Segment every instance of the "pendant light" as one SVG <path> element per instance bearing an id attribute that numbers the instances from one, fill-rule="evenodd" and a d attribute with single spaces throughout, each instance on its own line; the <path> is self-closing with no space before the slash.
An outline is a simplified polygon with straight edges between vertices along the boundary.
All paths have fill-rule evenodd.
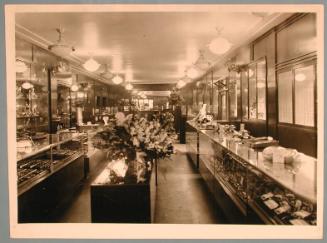
<path id="1" fill-rule="evenodd" d="M 96 60 L 94 60 L 92 56 L 83 64 L 83 66 L 87 71 L 94 72 L 99 69 L 100 65 Z"/>
<path id="2" fill-rule="evenodd" d="M 22 86 L 23 89 L 30 89 L 34 87 L 32 83 L 31 85 L 31 83 L 27 81 L 23 83 Z"/>
<path id="3" fill-rule="evenodd" d="M 56 30 L 58 33 L 59 37 L 56 43 L 48 46 L 48 49 L 58 56 L 67 56 L 71 54 L 71 53 L 75 51 L 75 49 L 74 47 L 69 45 L 65 43 L 62 36 L 63 36 L 64 30 L 63 28 L 59 27 L 60 28 L 56 28 Z"/>
<path id="4" fill-rule="evenodd" d="M 118 76 L 120 75 L 115 75 L 112 79 L 113 83 L 117 85 L 121 84 L 123 81 L 122 77 Z"/>
<path id="5" fill-rule="evenodd" d="M 215 54 L 220 55 L 225 53 L 230 49 L 232 45 L 227 39 L 222 37 L 221 35 L 222 29 L 219 30 L 216 28 L 218 35 L 218 37 L 214 39 L 210 42 L 209 46 L 208 46 L 210 51 Z"/>

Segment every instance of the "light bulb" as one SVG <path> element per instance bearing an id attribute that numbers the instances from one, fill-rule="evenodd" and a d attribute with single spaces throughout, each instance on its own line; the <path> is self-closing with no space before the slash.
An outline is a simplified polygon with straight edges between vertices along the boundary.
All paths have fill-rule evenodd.
<path id="1" fill-rule="evenodd" d="M 98 70 L 98 69 L 100 66 L 101 65 L 97 62 L 91 57 L 91 58 L 86 61 L 83 65 L 83 66 L 87 71 L 94 72 L 94 71 Z"/>
<path id="2" fill-rule="evenodd" d="M 125 86 L 126 90 L 132 90 L 133 89 L 133 85 L 129 83 Z"/>
<path id="3" fill-rule="evenodd" d="M 217 37 L 210 42 L 209 46 L 209 50 L 215 54 L 222 54 L 226 53 L 231 47 L 233 45 L 226 39 L 222 37 Z"/>
<path id="4" fill-rule="evenodd" d="M 117 85 L 122 83 L 123 81 L 123 79 L 118 75 L 117 75 L 112 79 L 113 83 Z"/>

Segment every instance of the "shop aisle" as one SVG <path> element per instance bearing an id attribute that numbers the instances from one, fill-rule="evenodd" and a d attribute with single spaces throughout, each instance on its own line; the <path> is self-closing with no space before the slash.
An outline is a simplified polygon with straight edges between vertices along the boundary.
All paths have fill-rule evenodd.
<path id="1" fill-rule="evenodd" d="M 159 161 L 158 170 L 158 181 L 155 218 L 155 223 L 192 224 L 221 224 L 226 223 L 226 221 L 220 210 L 216 205 L 202 178 L 197 172 L 191 163 L 188 161 L 186 153 L 186 146 L 182 144 L 175 144 L 175 154 L 170 157 L 172 158 Z"/>
<path id="2" fill-rule="evenodd" d="M 180 223 L 189 224 L 217 224 L 226 223 L 221 213 L 215 204 L 201 177 L 196 171 L 188 160 L 185 151 L 185 145 L 177 144 L 175 148 L 176 153 L 172 155 L 170 159 L 160 160 L 158 168 L 158 182 L 156 202 L 155 223 L 172 223 L 176 224 Z M 60 223 L 91 223 L 90 200 L 90 185 L 95 178 L 105 167 L 107 163 L 100 163 L 89 176 L 80 190 L 76 195 L 72 203 L 69 207 L 57 221 Z"/>

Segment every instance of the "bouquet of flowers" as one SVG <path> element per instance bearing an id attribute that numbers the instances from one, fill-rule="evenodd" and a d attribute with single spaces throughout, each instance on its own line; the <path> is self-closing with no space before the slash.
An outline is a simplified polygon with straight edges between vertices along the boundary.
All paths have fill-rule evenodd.
<path id="1" fill-rule="evenodd" d="M 128 165 L 128 169 L 124 178 L 117 179 L 113 180 L 121 182 L 128 180 L 136 180 L 138 183 L 146 181 L 147 174 L 151 169 L 153 159 L 158 158 L 163 158 L 169 156 L 173 153 L 173 143 L 177 136 L 173 127 L 174 116 L 170 113 L 165 113 L 158 116 L 153 116 L 149 119 L 131 114 L 127 116 L 120 112 L 115 115 L 115 121 L 111 121 L 105 130 L 98 132 L 92 139 L 93 146 L 96 148 L 107 151 L 107 158 L 111 158 L 112 161 L 122 161 Z M 113 179 L 114 170 L 111 170 L 111 176 Z M 116 176 L 119 177 L 118 173 Z"/>

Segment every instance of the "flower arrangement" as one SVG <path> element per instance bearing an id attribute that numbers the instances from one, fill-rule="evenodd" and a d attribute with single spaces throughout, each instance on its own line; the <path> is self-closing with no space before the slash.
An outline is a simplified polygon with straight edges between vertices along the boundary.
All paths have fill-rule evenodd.
<path id="1" fill-rule="evenodd" d="M 111 181 L 121 182 L 119 183 L 128 182 L 125 180 L 131 180 L 140 183 L 146 181 L 148 174 L 151 170 L 153 160 L 157 158 L 163 158 L 169 156 L 173 153 L 173 143 L 177 136 L 173 127 L 174 118 L 172 114 L 168 112 L 146 118 L 131 114 L 126 116 L 123 113 L 119 112 L 115 115 L 115 119 L 108 124 L 103 131 L 98 132 L 92 139 L 93 146 L 96 148 L 107 151 L 107 157 L 111 159 L 113 163 L 121 162 L 118 163 L 126 163 L 128 167 L 126 174 L 123 178 L 112 170 L 112 166 L 109 166 L 111 178 Z M 121 177 L 120 180 L 116 177 Z"/>

